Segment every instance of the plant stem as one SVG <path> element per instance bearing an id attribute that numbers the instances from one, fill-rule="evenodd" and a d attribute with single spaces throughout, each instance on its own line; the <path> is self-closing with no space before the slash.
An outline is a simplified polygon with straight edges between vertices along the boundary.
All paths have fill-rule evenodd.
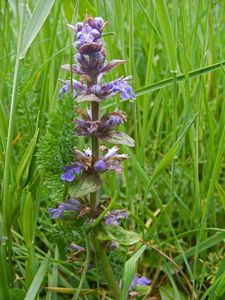
<path id="1" fill-rule="evenodd" d="M 99 142 L 97 137 L 95 136 L 93 136 L 92 139 L 92 159 L 93 165 L 99 158 Z M 92 102 L 91 105 L 92 117 L 92 121 L 95 121 L 99 120 L 99 113 L 100 109 L 99 107 L 99 103 L 96 102 Z M 93 210 L 94 210 L 96 205 L 97 193 L 95 192 L 90 194 L 90 205 Z"/>
<path id="2" fill-rule="evenodd" d="M 101 244 L 97 237 L 97 229 L 96 227 L 93 231 L 92 236 L 92 244 L 94 248 L 98 264 L 99 263 L 104 275 L 106 279 L 112 294 L 113 294 L 115 300 L 120 300 L 120 290 L 114 274 L 111 266 L 106 254 L 106 250 L 104 246 L 104 245 Z"/>
<path id="3" fill-rule="evenodd" d="M 92 234 L 92 242 L 95 252 L 96 258 L 98 263 L 100 263 L 101 268 L 107 281 L 110 289 L 113 295 L 115 300 L 120 300 L 120 290 L 114 274 L 111 266 L 106 254 L 106 250 L 103 244 L 99 241 L 97 237 L 98 233 L 98 226 L 97 226 L 93 229 Z M 97 137 L 93 135 L 92 140 L 92 163 L 94 164 L 99 158 L 99 142 Z M 100 120 L 99 119 L 100 110 L 99 103 L 95 102 L 92 102 L 91 105 L 92 117 L 92 121 L 95 121 Z M 94 193 L 90 193 L 90 205 L 93 210 L 95 210 L 97 202 L 97 192 L 92 192 Z"/>

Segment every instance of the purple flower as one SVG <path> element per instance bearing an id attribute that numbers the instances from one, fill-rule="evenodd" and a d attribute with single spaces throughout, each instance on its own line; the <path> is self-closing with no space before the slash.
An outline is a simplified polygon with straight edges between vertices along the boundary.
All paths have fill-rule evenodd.
<path id="1" fill-rule="evenodd" d="M 76 97 L 77 93 L 77 91 L 80 91 L 84 89 L 84 86 L 79 81 L 73 80 L 72 85 L 73 96 Z M 71 84 L 70 80 L 62 81 L 65 83 L 61 88 L 59 92 L 59 98 L 61 98 L 64 92 L 65 93 L 69 93 L 71 90 L 70 86 Z"/>
<path id="2" fill-rule="evenodd" d="M 77 38 L 79 45 L 84 45 L 82 44 L 92 42 L 95 41 L 99 36 L 100 38 L 100 34 L 98 30 L 94 29 L 90 26 L 86 24 L 85 24 L 82 29 L 81 31 L 78 31 L 77 36 Z"/>
<path id="3" fill-rule="evenodd" d="M 52 219 L 58 218 L 62 218 L 63 212 L 66 211 L 79 211 L 81 210 L 81 206 L 79 202 L 75 199 L 71 198 L 62 204 L 61 202 L 57 209 L 51 208 L 48 209 L 48 210 L 50 214 Z"/>
<path id="4" fill-rule="evenodd" d="M 61 175 L 61 180 L 70 182 L 74 180 L 75 178 L 75 174 L 80 174 L 80 173 L 83 168 L 83 164 L 75 162 L 72 165 L 68 166 L 65 167 L 66 171 L 66 172 Z"/>
<path id="5" fill-rule="evenodd" d="M 94 165 L 94 168 L 98 171 L 105 171 L 106 169 L 107 168 L 105 163 L 104 160 L 100 159 L 102 160 L 98 160 Z"/>
<path id="6" fill-rule="evenodd" d="M 124 211 L 126 210 L 112 210 L 110 211 L 106 214 L 105 219 L 106 225 L 112 225 L 119 226 L 120 224 L 118 220 L 121 219 L 128 219 L 128 216 L 126 212 Z"/>
<path id="7" fill-rule="evenodd" d="M 107 121 L 106 122 L 106 126 L 111 129 L 112 129 L 117 126 L 123 123 L 124 119 L 117 115 L 111 115 Z"/>
<path id="8" fill-rule="evenodd" d="M 135 94 L 132 87 L 131 88 L 130 84 L 126 81 L 130 79 L 130 77 L 126 77 L 128 78 L 120 78 L 113 81 L 103 86 L 102 85 L 102 90 L 103 94 L 108 97 L 112 97 L 118 92 L 120 92 L 120 95 L 123 100 L 134 99 L 135 99 Z"/>
<path id="9" fill-rule="evenodd" d="M 116 155 L 117 155 L 117 153 L 119 149 L 119 148 L 115 146 L 110 149 L 108 151 L 105 155 L 104 158 L 106 160 L 111 158 Z"/>
<path id="10" fill-rule="evenodd" d="M 136 274 L 135 275 L 132 281 L 129 289 L 130 291 L 134 289 L 136 285 L 146 286 L 150 284 L 152 282 L 145 277 L 144 276 L 140 277 L 138 276 L 140 275 Z"/>

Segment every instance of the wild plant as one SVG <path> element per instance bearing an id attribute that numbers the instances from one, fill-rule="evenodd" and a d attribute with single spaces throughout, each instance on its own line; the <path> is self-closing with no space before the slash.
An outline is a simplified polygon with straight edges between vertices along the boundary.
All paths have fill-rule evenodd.
<path id="1" fill-rule="evenodd" d="M 129 159 L 129 155 L 120 153 L 119 145 L 134 147 L 134 140 L 124 132 L 118 131 L 116 127 L 127 121 L 127 115 L 119 109 L 101 114 L 101 104 L 117 95 L 123 100 L 135 100 L 135 94 L 130 84 L 131 76 L 126 77 L 122 76 L 110 82 L 104 80 L 105 75 L 119 65 L 124 64 L 126 60 L 114 59 L 107 62 L 107 54 L 102 36 L 107 24 L 101 17 L 94 18 L 87 16 L 83 22 L 79 22 L 76 26 L 68 25 L 75 34 L 76 40 L 73 46 L 76 50 L 75 59 L 76 63 L 72 65 L 62 65 L 62 69 L 80 76 L 79 81 L 72 78 L 64 81 L 59 93 L 60 102 L 66 107 L 66 100 L 71 107 L 70 99 L 66 94 L 72 95 L 76 104 L 71 112 L 75 118 L 71 119 L 70 127 L 75 125 L 75 136 L 82 136 L 90 139 L 90 145 L 83 150 L 77 149 L 75 145 L 71 145 L 71 139 L 68 145 L 64 144 L 61 146 L 67 148 L 73 146 L 73 160 L 67 162 L 61 175 L 61 182 L 64 183 L 66 201 L 60 203 L 57 208 L 50 208 L 49 212 L 53 220 L 59 218 L 65 221 L 70 221 L 80 234 L 86 241 L 86 245 L 72 242 L 70 246 L 75 252 L 69 260 L 74 261 L 75 257 L 86 253 L 88 257 L 94 255 L 101 270 L 115 299 L 120 299 L 120 292 L 119 279 L 115 274 L 107 254 L 110 249 L 123 245 L 130 245 L 136 243 L 140 238 L 138 234 L 124 230 L 121 225 L 122 220 L 128 219 L 128 215 L 125 209 L 117 209 L 117 193 L 103 198 L 100 192 L 100 188 L 104 183 L 102 177 L 104 173 L 112 171 L 119 175 L 122 173 L 122 162 Z M 136 276 L 132 282 L 131 289 L 137 284 L 144 285 L 150 284 L 148 280 L 142 277 L 140 278 Z M 77 105 L 87 103 L 87 109 L 82 109 Z M 110 148 L 106 144 L 114 144 Z M 58 158 L 53 156 L 53 161 Z"/>

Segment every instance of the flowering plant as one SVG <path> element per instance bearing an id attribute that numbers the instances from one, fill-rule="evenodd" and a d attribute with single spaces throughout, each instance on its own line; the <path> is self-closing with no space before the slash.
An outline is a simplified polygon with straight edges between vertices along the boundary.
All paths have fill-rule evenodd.
<path id="1" fill-rule="evenodd" d="M 118 94 L 122 100 L 135 99 L 135 94 L 129 82 L 131 76 L 118 78 L 106 84 L 103 79 L 105 74 L 117 66 L 126 62 L 122 60 L 115 59 L 109 62 L 106 61 L 106 52 L 102 37 L 103 31 L 107 23 L 101 17 L 93 18 L 88 16 L 82 23 L 78 23 L 76 26 L 68 25 L 75 32 L 76 40 L 74 46 L 77 51 L 75 55 L 76 64 L 70 65 L 63 65 L 62 69 L 76 74 L 80 76 L 80 81 L 74 79 L 63 81 L 63 85 L 58 93 L 61 99 L 65 93 L 71 93 L 75 99 L 77 103 L 87 102 L 89 106 L 86 111 L 76 107 L 75 111 L 78 116 L 74 120 L 76 136 L 85 136 L 91 138 L 91 147 L 87 148 L 82 151 L 75 149 L 74 155 L 75 159 L 66 164 L 61 175 L 61 180 L 66 183 L 67 191 L 67 200 L 56 208 L 50 208 L 49 213 L 53 219 L 60 218 L 66 220 L 69 216 L 75 219 L 83 219 L 82 225 L 86 222 L 90 226 L 86 233 L 90 236 L 91 244 L 98 262 L 108 283 L 110 289 L 115 299 L 120 299 L 120 290 L 117 279 L 114 273 L 106 254 L 107 247 L 111 241 L 121 244 L 129 245 L 137 242 L 141 238 L 135 233 L 126 231 L 121 226 L 121 220 L 129 218 L 126 211 L 118 209 L 109 209 L 112 205 L 109 200 L 102 204 L 100 200 L 99 189 L 103 183 L 101 176 L 103 172 L 113 171 L 119 174 L 122 172 L 121 162 L 129 158 L 127 154 L 120 154 L 118 145 L 122 144 L 133 147 L 135 141 L 129 136 L 123 132 L 115 130 L 116 127 L 126 121 L 127 117 L 125 113 L 118 109 L 112 112 L 100 115 L 100 104 L 108 98 L 111 98 Z M 85 249 L 79 245 L 72 243 L 71 248 L 77 251 L 76 253 L 85 252 Z M 113 143 L 117 145 L 109 148 L 104 145 L 100 145 L 100 141 L 104 143 Z M 67 101 L 63 99 L 60 101 Z"/>

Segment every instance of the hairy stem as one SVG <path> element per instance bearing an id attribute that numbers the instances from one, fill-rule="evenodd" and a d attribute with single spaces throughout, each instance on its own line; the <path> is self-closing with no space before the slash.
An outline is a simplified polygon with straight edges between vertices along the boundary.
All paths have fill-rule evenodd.
<path id="1" fill-rule="evenodd" d="M 95 136 L 93 136 L 92 139 L 92 157 L 93 165 L 99 158 L 99 142 L 97 137 Z M 99 113 L 100 109 L 99 107 L 99 103 L 96 102 L 92 102 L 91 105 L 92 117 L 92 121 L 97 121 L 99 118 Z M 97 193 L 95 192 L 90 194 L 90 204 L 92 209 L 95 209 L 97 197 Z"/>
<path id="2" fill-rule="evenodd" d="M 98 262 L 100 265 L 101 269 L 103 272 L 108 284 L 112 294 L 113 294 L 115 300 L 120 300 L 120 290 L 114 274 L 111 266 L 106 254 L 106 250 L 105 248 L 100 242 L 97 237 L 97 231 L 98 229 L 97 228 L 93 230 L 92 238 L 92 242 L 95 252 L 96 258 Z"/>
<path id="3" fill-rule="evenodd" d="M 93 229 L 92 234 L 92 242 L 95 252 L 96 258 L 101 267 L 101 268 L 108 283 L 110 289 L 113 295 L 115 300 L 120 300 L 120 290 L 114 274 L 111 266 L 106 254 L 106 250 L 105 248 L 98 239 L 97 237 L 98 233 L 98 226 L 95 226 L 97 227 Z M 93 135 L 92 140 L 92 163 L 94 164 L 99 158 L 99 142 L 97 137 Z M 100 110 L 99 103 L 96 102 L 92 102 L 91 105 L 92 117 L 92 121 L 96 121 L 99 120 L 99 116 Z M 98 193 L 94 192 L 90 194 L 90 205 L 93 210 L 95 210 L 97 202 L 97 194 Z"/>

